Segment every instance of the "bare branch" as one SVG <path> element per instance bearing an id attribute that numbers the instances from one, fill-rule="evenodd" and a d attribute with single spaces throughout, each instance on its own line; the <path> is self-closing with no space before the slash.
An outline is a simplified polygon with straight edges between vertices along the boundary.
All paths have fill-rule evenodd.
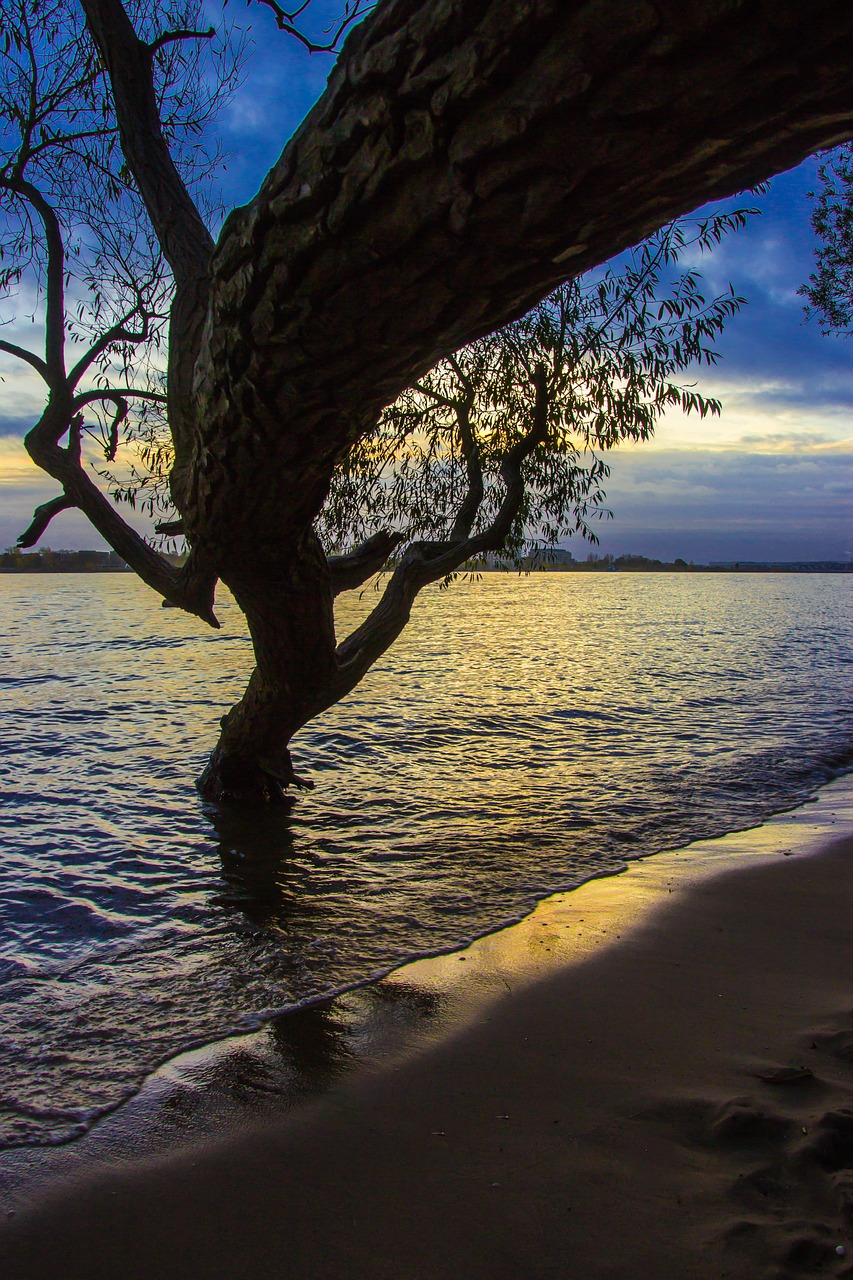
<path id="1" fill-rule="evenodd" d="M 79 409 L 90 403 L 104 400 L 113 401 L 121 398 L 147 400 L 152 402 L 166 404 L 168 397 L 163 393 L 154 392 L 130 387 L 119 387 L 107 390 L 93 390 L 75 395 L 73 403 L 75 409 Z"/>
<path id="2" fill-rule="evenodd" d="M 360 586 L 375 573 L 382 569 L 391 553 L 404 540 L 405 534 L 397 532 L 393 533 L 383 531 L 376 534 L 347 555 L 329 557 L 328 562 L 331 578 L 332 593 L 336 596 L 344 591 L 354 589 Z"/>
<path id="3" fill-rule="evenodd" d="M 18 537 L 16 545 L 23 550 L 35 546 L 43 535 L 52 519 L 62 511 L 73 508 L 75 504 L 66 495 L 61 495 L 36 508 L 33 519 L 27 530 Z"/>
<path id="4" fill-rule="evenodd" d="M 421 395 L 437 404 L 450 409 L 456 409 L 458 402 L 457 400 L 443 395 L 421 382 L 417 382 L 412 389 Z"/>
<path id="5" fill-rule="evenodd" d="M 341 18 L 327 30 L 328 38 L 325 42 L 314 41 L 296 26 L 299 18 L 309 6 L 311 0 L 307 0 L 292 11 L 287 11 L 274 0 L 255 0 L 270 9 L 280 30 L 295 38 L 311 53 L 328 52 L 336 52 L 343 36 L 351 26 L 367 14 L 375 5 L 369 0 L 349 0 Z"/>
<path id="6" fill-rule="evenodd" d="M 73 407 L 77 412 L 89 404 L 101 402 L 111 403 L 116 410 L 107 432 L 102 427 L 98 433 L 91 426 L 87 433 L 96 439 L 103 448 L 105 460 L 112 463 L 115 459 L 119 443 L 119 428 L 128 416 L 130 401 L 139 400 L 162 405 L 167 403 L 168 398 L 165 394 L 132 387 L 115 387 L 103 389 L 97 389 L 77 394 L 73 400 Z M 101 475 L 113 480 L 109 473 L 101 472 Z M 131 472 L 135 475 L 135 467 L 131 466 Z M 131 439 L 134 432 L 131 428 Z"/>
<path id="7" fill-rule="evenodd" d="M 212 39 L 215 35 L 215 28 L 211 27 L 204 31 L 196 30 L 176 30 L 164 33 L 155 40 L 146 45 L 152 56 L 169 44 L 184 40 L 195 39 L 201 40 Z"/>
<path id="8" fill-rule="evenodd" d="M 45 381 L 49 382 L 48 368 L 43 359 L 24 348 L 0 339 L 0 351 L 23 360 L 36 370 Z"/>
<path id="9" fill-rule="evenodd" d="M 169 537 L 176 536 L 180 536 L 184 534 L 184 524 L 182 519 L 167 521 L 161 521 L 155 524 L 155 532 L 160 535 Z"/>
<path id="10" fill-rule="evenodd" d="M 37 122 L 37 114 L 39 69 L 33 44 L 30 23 L 25 20 L 23 24 L 24 41 L 30 66 L 30 77 L 27 116 L 21 120 L 21 144 L 13 173 L 16 178 L 21 178 L 29 154 L 30 140 Z"/>
<path id="11" fill-rule="evenodd" d="M 0 186 L 23 199 L 36 211 L 43 226 L 48 258 L 47 265 L 45 339 L 45 377 L 50 386 L 55 387 L 65 378 L 64 343 L 65 324 L 64 311 L 64 276 L 65 258 L 62 231 L 55 210 L 35 185 L 22 177 L 0 179 Z"/>
<path id="12" fill-rule="evenodd" d="M 115 405 L 115 413 L 109 427 L 109 436 L 105 456 L 107 461 L 114 461 L 118 449 L 119 435 L 119 428 L 128 415 L 129 407 L 128 401 L 123 397 L 116 395 L 112 398 Z"/>
<path id="13" fill-rule="evenodd" d="M 75 387 L 83 375 L 106 349 L 115 343 L 138 344 L 147 341 L 150 335 L 149 315 L 138 306 L 125 315 L 122 320 L 113 325 L 100 336 L 73 367 L 68 376 L 68 381 L 71 388 Z M 141 311 L 142 317 L 142 328 L 137 331 L 129 330 L 124 326 Z"/>
<path id="14" fill-rule="evenodd" d="M 156 100 L 153 75 L 153 55 L 150 47 L 138 38 L 120 0 L 81 0 L 87 23 L 107 70 L 112 88 L 123 153 L 141 194 L 164 254 L 179 285 L 206 277 L 213 248 L 213 241 L 173 161 L 163 131 Z"/>

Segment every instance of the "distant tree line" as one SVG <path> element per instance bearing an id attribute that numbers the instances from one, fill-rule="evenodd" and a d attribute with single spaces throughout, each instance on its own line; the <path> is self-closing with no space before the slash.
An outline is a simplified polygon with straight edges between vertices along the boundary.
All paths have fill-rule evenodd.
<path id="1" fill-rule="evenodd" d="M 575 559 L 570 551 L 559 547 L 517 558 L 512 565 L 523 572 L 537 571 L 580 572 L 619 571 L 638 572 L 756 572 L 769 570 L 795 572 L 836 572 L 853 571 L 853 563 L 828 561 L 778 562 L 758 562 L 744 561 L 695 565 L 679 557 L 670 562 L 635 554 L 614 555 L 589 553 L 584 559 Z M 128 567 L 115 552 L 90 550 L 81 551 L 42 549 L 36 552 L 25 552 L 18 548 L 8 548 L 0 557 L 0 572 L 105 572 L 128 571 Z M 466 563 L 462 571 L 468 573 L 510 568 L 498 555 Z M 180 565 L 186 557 L 177 554 L 167 557 L 176 565 Z M 393 557 L 385 567 L 390 572 L 395 562 Z"/>
<path id="2" fill-rule="evenodd" d="M 45 548 L 33 553 L 26 553 L 17 548 L 9 548 L 0 555 L 0 571 L 9 572 L 104 572 L 127 571 L 127 565 L 114 551 L 82 550 L 53 550 Z"/>
<path id="3" fill-rule="evenodd" d="M 612 571 L 643 572 L 762 572 L 770 571 L 787 572 L 853 572 L 853 562 L 833 561 L 770 562 L 743 561 L 695 565 L 679 557 L 669 562 L 636 554 L 611 555 L 590 553 L 583 559 L 574 559 L 571 552 L 561 549 L 554 549 L 519 558 L 518 567 L 523 571 L 591 572 Z M 496 557 L 487 562 L 466 565 L 467 571 L 493 570 L 505 567 Z"/>
<path id="4" fill-rule="evenodd" d="M 571 552 L 558 548 L 545 550 L 541 553 L 519 557 L 519 567 L 525 571 L 541 570 L 579 572 L 624 570 L 629 571 L 691 571 L 695 566 L 681 558 L 666 562 L 636 554 L 626 554 L 620 555 L 588 553 L 584 559 L 575 559 Z M 491 569 L 505 566 L 496 559 L 483 567 Z"/>

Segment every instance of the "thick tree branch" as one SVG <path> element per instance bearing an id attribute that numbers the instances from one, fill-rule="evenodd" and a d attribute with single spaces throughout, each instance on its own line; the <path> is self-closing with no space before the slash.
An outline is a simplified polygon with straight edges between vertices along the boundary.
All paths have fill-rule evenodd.
<path id="1" fill-rule="evenodd" d="M 35 546 L 44 534 L 52 519 L 63 511 L 71 508 L 75 505 L 67 496 L 61 495 L 36 508 L 33 519 L 27 530 L 18 537 L 16 545 L 23 550 Z"/>
<path id="2" fill-rule="evenodd" d="M 422 588 L 453 573 L 467 560 L 502 547 L 522 506 L 524 494 L 523 461 L 547 439 L 549 402 L 547 371 L 540 363 L 533 372 L 534 401 L 529 429 L 505 455 L 500 468 L 505 491 L 500 507 L 488 527 L 478 534 L 455 541 L 412 544 L 393 573 L 379 603 L 364 622 L 337 647 L 338 669 L 333 695 L 326 705 L 330 705 L 352 689 L 401 633 L 409 619 L 413 602 Z"/>
<path id="3" fill-rule="evenodd" d="M 215 256 L 208 337 L 197 380 L 203 429 L 191 526 L 211 539 L 229 573 L 250 555 L 274 572 L 282 553 L 282 510 L 293 538 L 313 521 L 324 500 L 333 463 L 356 438 L 373 428 L 383 408 L 444 355 L 520 315 L 561 283 L 644 238 L 676 215 L 746 187 L 853 133 L 853 8 L 844 0 L 772 8 L 760 0 L 720 5 L 666 0 L 653 4 L 606 0 L 590 5 L 558 0 L 385 0 L 349 37 L 326 90 L 250 205 L 230 216 Z M 229 462 L 245 421 L 264 446 L 236 472 Z"/>
<path id="4" fill-rule="evenodd" d="M 155 95 L 152 48 L 138 38 L 120 0 L 81 0 L 87 23 L 108 73 L 112 89 L 123 154 L 141 194 L 164 254 L 178 284 L 207 274 L 213 244 L 210 235 L 174 164 L 163 132 Z"/>
<path id="5" fill-rule="evenodd" d="M 47 383 L 55 388 L 65 379 L 64 345 L 65 325 L 64 300 L 64 283 L 65 259 L 62 231 L 55 210 L 34 184 L 21 177 L 0 179 L 0 186 L 25 200 L 37 213 L 44 231 L 47 254 L 45 325 L 45 356 L 44 365 Z"/>
<path id="6" fill-rule="evenodd" d="M 176 30 L 165 32 L 146 46 L 152 56 L 160 50 L 170 44 L 186 40 L 209 40 L 215 36 L 215 28 L 211 27 L 203 31 L 197 30 Z"/>
<path id="7" fill-rule="evenodd" d="M 374 574 L 380 571 L 393 551 L 404 539 L 404 534 L 397 532 L 392 533 L 383 531 L 376 534 L 351 552 L 345 555 L 328 557 L 328 562 L 331 579 L 332 593 L 336 596 L 344 591 L 358 588 Z"/>
<path id="8" fill-rule="evenodd" d="M 39 144 L 29 146 L 24 157 L 26 162 L 30 162 L 42 153 L 64 147 L 70 147 L 71 143 L 105 137 L 114 131 L 108 128 L 98 128 L 64 134 L 51 135 Z"/>
<path id="9" fill-rule="evenodd" d="M 171 480 L 172 495 L 180 510 L 193 487 L 192 464 L 196 420 L 193 385 L 208 306 L 209 275 L 213 241 L 173 161 L 163 131 L 156 100 L 152 49 L 138 38 L 120 0 L 81 0 L 88 24 L 110 78 L 123 153 L 136 182 L 166 260 L 171 268 L 177 285 L 170 314 L 168 371 L 169 423 L 175 447 L 175 460 Z"/>
<path id="10" fill-rule="evenodd" d="M 163 404 L 167 402 L 166 394 L 130 387 L 118 387 L 105 390 L 92 390 L 75 395 L 73 401 L 74 409 L 78 410 L 88 404 L 103 400 L 114 401 L 120 398 L 145 400 Z"/>
<path id="11" fill-rule="evenodd" d="M 198 557 L 180 569 L 154 550 L 123 520 L 107 497 L 99 490 L 83 469 L 80 456 L 81 415 L 74 413 L 71 395 L 67 391 L 52 397 L 41 419 L 25 438 L 25 445 L 33 461 L 62 485 L 64 500 L 71 506 L 79 508 L 114 551 L 151 587 L 165 599 L 215 627 L 219 625 L 213 611 L 213 596 L 217 575 Z M 69 439 L 67 450 L 62 448 L 57 443 L 67 431 Z"/>
<path id="12" fill-rule="evenodd" d="M 44 360 L 40 357 L 24 348 L 0 339 L 0 351 L 13 356 L 24 361 L 37 371 L 45 381 L 49 382 L 48 368 Z"/>
<path id="13" fill-rule="evenodd" d="M 456 406 L 457 425 L 463 457 L 465 461 L 468 485 L 466 495 L 461 505 L 450 535 L 451 542 L 461 540 L 469 536 L 484 496 L 483 472 L 479 453 L 470 420 L 471 401 L 464 401 Z"/>

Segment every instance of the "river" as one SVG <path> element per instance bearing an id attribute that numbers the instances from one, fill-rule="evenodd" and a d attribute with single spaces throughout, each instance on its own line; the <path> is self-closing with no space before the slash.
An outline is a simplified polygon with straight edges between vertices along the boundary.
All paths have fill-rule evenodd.
<path id="1" fill-rule="evenodd" d="M 820 784 L 853 766 L 853 575 L 556 573 L 521 576 L 493 574 L 424 592 L 404 637 L 351 696 L 296 738 L 294 766 L 317 784 L 291 811 L 219 814 L 201 803 L 193 787 L 224 710 L 239 696 L 252 662 L 243 617 L 226 595 L 217 605 L 224 629 L 215 633 L 158 601 L 130 575 L 0 575 L 0 1001 L 0 1143 L 10 1146 L 66 1142 L 138 1087 L 147 1072 L 184 1049 L 258 1026 L 267 1016 L 382 973 L 413 956 L 448 949 L 524 914 L 542 897 L 622 867 L 626 860 L 751 825 L 807 799 Z M 347 631 L 376 600 L 372 591 L 342 602 L 338 630 Z"/>

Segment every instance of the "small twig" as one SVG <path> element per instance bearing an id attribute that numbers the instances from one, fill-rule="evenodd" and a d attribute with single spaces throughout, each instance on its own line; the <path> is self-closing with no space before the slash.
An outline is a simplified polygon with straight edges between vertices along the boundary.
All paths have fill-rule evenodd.
<path id="1" fill-rule="evenodd" d="M 307 36 L 295 25 L 297 20 L 309 6 L 309 0 L 289 12 L 274 0 L 255 0 L 270 9 L 280 30 L 294 37 L 306 48 L 309 53 L 336 52 L 342 37 L 351 25 L 361 18 L 374 7 L 372 3 L 366 3 L 361 0 L 352 0 L 346 6 L 343 15 L 337 24 L 333 24 L 326 30 L 331 34 L 327 43 L 317 43 Z"/>

